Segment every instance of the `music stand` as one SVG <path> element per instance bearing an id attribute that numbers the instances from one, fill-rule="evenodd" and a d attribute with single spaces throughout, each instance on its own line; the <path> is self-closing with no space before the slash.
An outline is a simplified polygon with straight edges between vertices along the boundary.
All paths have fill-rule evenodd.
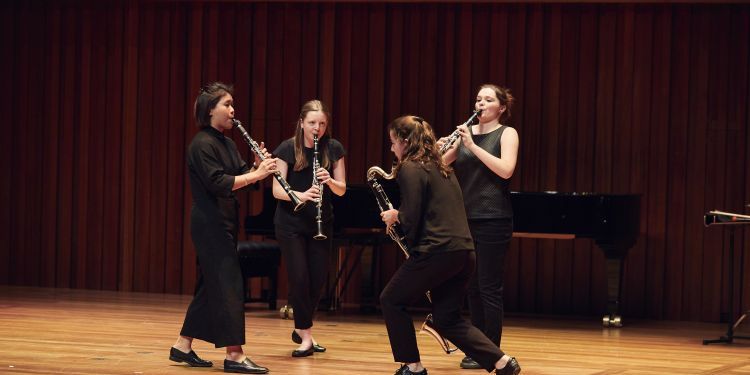
<path id="1" fill-rule="evenodd" d="M 732 343 L 736 339 L 745 339 L 750 340 L 750 337 L 735 335 L 735 331 L 750 313 L 750 311 L 746 311 L 734 322 L 729 318 L 726 334 L 716 339 L 703 339 L 703 345 L 718 343 Z M 711 211 L 704 216 L 705 226 L 716 224 L 747 224 L 745 215 L 732 214 L 719 211 Z M 734 308 L 734 248 L 734 241 L 735 225 L 728 225 L 729 235 L 729 256 L 728 260 L 729 278 L 729 309 L 731 314 Z M 740 258 L 740 295 L 742 295 L 742 280 L 744 273 L 744 251 L 741 251 Z"/>

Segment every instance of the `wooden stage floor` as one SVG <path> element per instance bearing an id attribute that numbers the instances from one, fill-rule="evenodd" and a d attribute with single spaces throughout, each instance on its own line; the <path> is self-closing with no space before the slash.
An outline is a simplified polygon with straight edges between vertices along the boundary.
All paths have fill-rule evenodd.
<path id="1" fill-rule="evenodd" d="M 0 286 L 0 373 L 79 374 L 221 374 L 224 351 L 204 342 L 196 342 L 194 349 L 204 358 L 214 361 L 215 367 L 208 369 L 188 368 L 168 360 L 168 351 L 179 331 L 190 296 L 10 287 Z M 626 321 L 623 329 L 603 329 L 596 319 L 512 317 L 506 319 L 502 348 L 518 359 L 525 374 L 750 374 L 750 342 L 702 346 L 702 338 L 716 338 L 725 331 L 725 325 L 643 321 Z M 289 338 L 293 322 L 280 319 L 277 312 L 254 304 L 247 311 L 246 327 L 247 337 L 246 351 L 254 361 L 271 369 L 271 374 L 393 374 L 399 365 L 393 363 L 385 328 L 380 315 L 367 315 L 320 313 L 315 328 L 316 338 L 329 351 L 306 358 L 291 358 L 290 353 L 296 346 Z M 460 370 L 458 364 L 463 355 L 459 352 L 449 356 L 442 353 L 436 343 L 426 334 L 418 334 L 423 362 L 431 375 L 452 374 L 484 374 L 484 370 Z M 415 328 L 421 323 L 422 314 L 415 314 Z"/>

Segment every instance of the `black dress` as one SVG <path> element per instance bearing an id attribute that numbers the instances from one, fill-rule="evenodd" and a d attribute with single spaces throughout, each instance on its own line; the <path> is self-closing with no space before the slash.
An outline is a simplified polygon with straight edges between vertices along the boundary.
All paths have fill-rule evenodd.
<path id="1" fill-rule="evenodd" d="M 250 170 L 241 157 L 234 142 L 215 129 L 208 126 L 196 134 L 188 148 L 187 161 L 193 204 L 191 212 L 191 235 L 198 258 L 200 272 L 193 300 L 188 308 L 183 326 L 179 334 L 213 343 L 217 347 L 243 345 L 245 341 L 243 283 L 237 252 L 237 236 L 239 224 L 238 203 L 232 189 L 236 176 L 246 173 Z"/>

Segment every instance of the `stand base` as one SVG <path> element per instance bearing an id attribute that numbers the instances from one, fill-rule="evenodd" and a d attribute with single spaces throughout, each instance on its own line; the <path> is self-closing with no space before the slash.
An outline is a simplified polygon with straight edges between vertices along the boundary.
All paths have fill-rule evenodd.
<path id="1" fill-rule="evenodd" d="M 720 338 L 716 339 L 704 339 L 703 341 L 703 345 L 705 345 L 717 343 L 726 343 L 731 344 L 736 339 L 743 339 L 750 340 L 750 337 L 744 336 L 739 336 L 733 335 L 731 336 L 721 336 Z"/>
<path id="2" fill-rule="evenodd" d="M 718 343 L 724 343 L 731 344 L 736 339 L 741 339 L 750 340 L 750 336 L 743 336 L 735 335 L 734 332 L 739 326 L 747 317 L 750 311 L 747 311 L 738 318 L 734 324 L 730 323 L 729 324 L 726 335 L 721 336 L 717 339 L 703 339 L 703 345 Z"/>

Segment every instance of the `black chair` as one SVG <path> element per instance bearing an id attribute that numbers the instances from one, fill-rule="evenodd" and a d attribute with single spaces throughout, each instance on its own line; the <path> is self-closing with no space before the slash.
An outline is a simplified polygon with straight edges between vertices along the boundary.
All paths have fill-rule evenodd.
<path id="1" fill-rule="evenodd" d="M 276 310 L 277 304 L 278 269 L 280 265 L 280 249 L 278 243 L 268 242 L 260 242 L 242 241 L 238 243 L 238 253 L 243 279 L 244 281 L 243 286 L 245 302 L 268 302 L 270 310 Z M 252 298 L 247 289 L 247 279 L 253 277 L 268 277 L 270 282 L 269 289 L 262 289 L 260 298 Z"/>
<path id="2" fill-rule="evenodd" d="M 240 242 L 238 248 L 243 275 L 247 285 L 247 278 L 264 276 L 270 279 L 270 289 L 263 291 L 260 299 L 253 299 L 245 292 L 246 302 L 263 301 L 269 301 L 269 309 L 276 309 L 278 277 L 278 271 L 281 255 L 280 248 L 274 237 L 275 233 L 273 225 L 276 205 L 277 201 L 273 196 L 271 187 L 263 189 L 263 203 L 261 212 L 256 215 L 246 215 L 244 226 L 246 235 L 260 237 L 264 240 L 257 242 Z M 260 188 L 260 184 L 255 184 L 255 188 Z"/>

